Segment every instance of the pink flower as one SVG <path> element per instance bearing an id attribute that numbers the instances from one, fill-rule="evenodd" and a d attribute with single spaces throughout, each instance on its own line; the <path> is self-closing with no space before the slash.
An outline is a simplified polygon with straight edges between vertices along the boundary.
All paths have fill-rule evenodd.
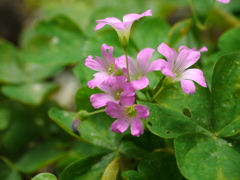
<path id="1" fill-rule="evenodd" d="M 134 62 L 130 57 L 128 58 L 129 62 L 129 71 L 131 83 L 132 83 L 136 91 L 144 88 L 148 86 L 149 82 L 148 78 L 146 76 L 149 72 L 157 70 L 160 70 L 161 62 L 162 64 L 161 60 L 157 60 L 150 63 L 150 59 L 152 55 L 152 53 L 156 50 L 149 48 L 145 48 L 138 53 L 137 58 L 137 62 Z M 126 68 L 126 60 L 125 56 L 122 56 L 118 58 L 120 62 L 125 66 L 121 68 Z M 126 69 L 123 69 L 126 74 L 128 74 L 127 73 Z"/>
<path id="2" fill-rule="evenodd" d="M 185 46 L 181 46 L 179 49 L 179 53 L 178 53 L 173 49 L 169 47 L 164 43 L 162 43 L 158 48 L 159 52 L 166 57 L 167 61 L 163 60 L 161 60 L 161 70 L 164 75 L 169 76 L 170 82 L 174 83 L 180 80 L 183 91 L 188 94 L 193 94 L 195 91 L 195 86 L 193 82 L 191 81 L 194 81 L 204 87 L 207 87 L 203 73 L 200 69 L 186 69 L 198 61 L 200 57 L 200 52 L 202 51 L 206 51 L 207 49 L 208 48 L 204 47 L 198 51 L 194 48 L 195 49 L 189 49 Z"/>
<path id="3" fill-rule="evenodd" d="M 94 29 L 95 30 L 101 29 L 104 26 L 108 24 L 109 25 L 113 27 L 116 31 L 119 37 L 121 43 L 124 47 L 128 45 L 128 43 L 131 27 L 134 21 L 139 20 L 141 17 L 146 16 L 152 16 L 152 10 L 149 10 L 141 14 L 136 14 L 134 13 L 123 16 L 123 22 L 122 22 L 118 19 L 114 17 L 110 17 L 103 19 L 97 20 L 96 22 L 98 23 Z"/>
<path id="4" fill-rule="evenodd" d="M 131 84 L 130 83 L 126 83 L 127 79 L 125 76 L 117 76 L 113 78 L 109 84 L 104 82 L 101 84 L 99 86 L 100 89 L 106 93 L 102 93 L 96 94 L 91 95 L 90 100 L 94 108 L 99 108 L 105 106 L 108 101 L 113 101 L 111 102 L 119 103 L 121 94 L 123 94 L 126 96 L 133 96 L 135 95 L 135 91 Z"/>
<path id="5" fill-rule="evenodd" d="M 90 88 L 93 88 L 100 85 L 102 82 L 106 82 L 112 78 L 113 78 L 113 75 L 115 75 L 121 71 L 121 69 L 119 69 L 115 58 L 113 58 L 113 47 L 109 46 L 108 46 L 105 44 L 103 44 L 102 47 L 102 55 L 104 59 L 102 59 L 96 56 L 96 60 L 94 60 L 92 56 L 87 56 L 89 57 L 85 60 L 85 64 L 87 67 L 96 71 L 101 71 L 99 72 L 94 74 L 95 78 L 87 83 Z"/>
<path id="6" fill-rule="evenodd" d="M 147 119 L 149 114 L 149 111 L 147 107 L 143 105 L 134 105 L 135 98 L 133 97 L 121 97 L 120 101 L 121 105 L 118 104 L 114 102 L 107 102 L 105 110 L 107 114 L 113 118 L 119 118 L 110 126 L 111 131 L 118 133 L 123 133 L 127 129 L 130 124 L 131 127 L 131 134 L 134 136 L 140 136 L 144 131 L 140 118 Z"/>
<path id="7" fill-rule="evenodd" d="M 229 0 L 217 0 L 218 2 L 225 3 L 229 3 L 231 1 Z"/>

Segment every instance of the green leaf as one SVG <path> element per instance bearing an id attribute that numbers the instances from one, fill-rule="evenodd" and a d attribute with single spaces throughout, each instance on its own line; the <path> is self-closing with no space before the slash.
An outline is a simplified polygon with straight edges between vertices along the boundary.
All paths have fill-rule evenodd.
<path id="1" fill-rule="evenodd" d="M 46 96 L 54 90 L 56 89 L 56 85 L 52 83 L 46 82 L 40 82 L 38 83 L 34 83 L 12 86 L 14 85 L 6 85 L 2 86 L 1 90 L 3 94 L 7 96 L 12 99 L 19 101 L 26 104 L 33 105 L 40 105 L 43 101 Z"/>
<path id="2" fill-rule="evenodd" d="M 58 66 L 63 65 L 70 64 L 78 62 L 82 60 L 82 55 L 81 51 L 85 38 L 78 27 L 73 21 L 68 18 L 64 16 L 57 16 L 49 21 L 42 21 L 37 25 L 37 29 L 38 35 L 32 38 L 26 46 L 24 50 L 24 58 L 29 62 L 33 62 L 43 64 L 50 64 L 54 66 Z"/>
<path id="3" fill-rule="evenodd" d="M 155 180 L 163 179 L 167 179 L 182 180 L 183 178 L 179 171 L 176 163 L 175 156 L 171 154 L 163 152 L 152 152 L 144 157 L 140 162 L 138 166 L 138 170 L 142 175 L 148 179 Z"/>
<path id="4" fill-rule="evenodd" d="M 129 141 L 122 141 L 119 147 L 119 151 L 124 154 L 128 155 L 128 156 L 141 159 L 141 158 L 147 154 L 147 151 L 144 150 L 135 145 L 133 142 Z"/>
<path id="5" fill-rule="evenodd" d="M 80 135 L 75 134 L 72 130 L 72 123 L 74 116 L 75 118 L 76 113 L 62 110 L 55 108 L 51 108 L 48 113 L 49 117 L 54 121 L 62 128 L 68 133 L 73 136 L 81 140 L 82 139 L 78 136 Z"/>
<path id="6" fill-rule="evenodd" d="M 103 154 L 92 156 L 85 158 L 79 160 L 71 164 L 67 167 L 65 169 L 62 173 L 60 177 L 60 180 L 76 180 L 80 179 L 82 180 L 97 179 L 101 179 L 102 176 L 104 171 L 108 165 L 117 155 L 116 153 L 110 153 L 112 154 L 105 155 Z"/>
<path id="7" fill-rule="evenodd" d="M 103 180 L 117 180 L 118 175 L 120 168 L 120 157 L 115 157 L 108 165 L 103 174 L 102 179 Z"/>
<path id="8" fill-rule="evenodd" d="M 210 120 L 210 94 L 208 88 L 203 88 L 196 84 L 196 90 L 194 94 L 190 95 L 183 93 L 181 88 L 178 83 L 178 82 L 169 88 L 163 89 L 159 96 L 158 101 L 159 104 L 148 103 L 144 102 L 138 102 L 149 107 L 150 114 L 147 120 L 143 120 L 146 125 L 151 132 L 161 137 L 170 138 L 176 137 L 181 134 L 188 132 L 201 132 L 206 134 L 210 134 L 211 127 Z"/>
<path id="9" fill-rule="evenodd" d="M 81 141 L 76 141 L 74 145 L 72 146 L 71 150 L 77 154 L 78 156 L 82 158 L 95 155 L 97 154 L 106 153 L 112 152 L 110 150 L 97 146 Z"/>
<path id="10" fill-rule="evenodd" d="M 187 19 L 180 21 L 175 24 L 171 29 L 168 34 L 168 44 L 169 46 L 173 46 L 181 39 L 185 36 L 190 29 L 192 25 L 192 20 L 190 19 Z"/>
<path id="11" fill-rule="evenodd" d="M 30 180 L 57 180 L 57 177 L 56 179 L 55 175 L 48 173 L 42 173 L 35 176 L 35 177 Z"/>
<path id="12" fill-rule="evenodd" d="M 236 52 L 240 52 L 240 49 L 238 45 L 239 45 L 240 41 L 240 37 L 235 35 L 240 33 L 240 28 L 233 28 L 231 29 L 226 32 L 219 38 L 219 42 L 218 44 L 219 48 L 225 51 Z"/>
<path id="13" fill-rule="evenodd" d="M 88 142 L 95 145 L 112 150 L 116 150 L 118 148 L 121 138 L 126 134 L 124 133 L 115 133 L 110 130 L 110 127 L 114 120 L 103 112 L 103 113 L 90 116 L 88 120 L 83 121 L 78 128 L 81 134 L 81 137 Z"/>
<path id="14" fill-rule="evenodd" d="M 122 173 L 122 176 L 128 180 L 148 180 L 139 173 L 133 170 L 129 170 L 127 171 L 126 171 Z"/>
<path id="15" fill-rule="evenodd" d="M 167 40 L 167 36 L 170 29 L 170 25 L 165 21 L 161 20 L 158 18 L 144 17 L 146 18 L 142 19 L 135 24 L 134 29 L 132 29 L 131 34 L 132 38 L 134 42 L 138 48 L 140 50 L 147 47 L 150 48 L 156 49 L 160 44 L 162 42 L 166 42 Z"/>
<path id="16" fill-rule="evenodd" d="M 212 113 L 214 130 L 217 134 L 217 136 L 224 137 L 230 136 L 234 135 L 240 131 L 240 108 L 238 105 L 240 101 L 240 83 L 239 79 L 240 73 L 240 53 L 232 53 L 234 54 L 223 55 L 218 61 L 215 66 L 212 81 Z"/>
<path id="17" fill-rule="evenodd" d="M 10 115 L 11 111 L 10 113 L 9 109 L 5 108 L 0 108 L 0 131 L 1 131 L 7 128 L 9 124 L 10 120 L 10 116 L 12 115 Z"/>
<path id="18" fill-rule="evenodd" d="M 9 164 L 8 164 L 5 162 L 1 160 L 6 158 L 1 158 L 0 161 L 0 170 L 1 168 L 0 175 L 0 179 L 3 180 L 22 180 L 21 176 L 20 176 L 15 168 Z"/>
<path id="19" fill-rule="evenodd" d="M 51 164 L 62 157 L 64 155 L 64 151 L 63 150 L 58 148 L 58 143 L 60 142 L 53 140 L 49 140 L 42 143 L 41 143 L 25 152 L 25 154 L 20 158 L 16 164 L 21 172 L 28 173 L 32 173 L 39 169 Z"/>
<path id="20" fill-rule="evenodd" d="M 143 180 L 146 179 L 153 180 L 166 179 L 182 180 L 183 178 L 181 174 L 178 169 L 174 155 L 163 152 L 152 152 L 145 156 L 140 162 L 138 166 L 138 171 L 139 173 L 132 171 L 128 171 L 123 173 L 122 175 L 128 179 L 131 180 L 135 180 L 138 178 Z"/>
<path id="21" fill-rule="evenodd" d="M 0 82 L 7 83 L 20 83 L 24 81 L 25 80 L 25 76 L 23 70 L 22 72 L 22 67 L 21 63 L 19 59 L 18 52 L 14 46 L 8 42 L 2 39 L 0 39 Z"/>
<path id="22" fill-rule="evenodd" d="M 75 98 L 76 103 L 78 111 L 79 110 L 84 110 L 89 111 L 89 112 L 94 110 L 94 109 L 90 101 L 90 97 L 92 94 L 103 93 L 100 89 L 97 88 L 93 89 L 92 89 L 87 86 L 84 86 L 80 88 L 77 92 Z"/>
<path id="23" fill-rule="evenodd" d="M 161 149 L 165 147 L 165 139 L 161 138 L 162 137 L 157 136 L 149 131 L 144 131 L 144 132 L 141 136 L 137 137 L 136 136 L 132 136 L 132 134 L 126 134 L 122 139 L 122 141 L 129 141 L 134 142 L 135 145 L 139 148 L 148 152 L 151 152 L 157 149 Z"/>
<path id="24" fill-rule="evenodd" d="M 199 180 L 228 179 L 239 179 L 240 175 L 239 167 L 240 165 L 240 143 L 235 141 L 235 142 L 226 139 L 222 139 L 214 136 L 207 136 L 202 134 L 194 133 L 190 133 L 179 136 L 175 140 L 175 146 L 177 162 L 181 172 L 187 179 L 195 180 Z"/>

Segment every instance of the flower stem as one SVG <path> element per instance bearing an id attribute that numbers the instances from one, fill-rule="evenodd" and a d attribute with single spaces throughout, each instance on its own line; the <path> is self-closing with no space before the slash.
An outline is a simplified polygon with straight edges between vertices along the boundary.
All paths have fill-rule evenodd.
<path id="1" fill-rule="evenodd" d="M 128 56 L 128 47 L 124 47 L 124 49 L 126 60 L 127 76 L 128 82 L 130 82 L 130 78 L 129 69 Z"/>
<path id="2" fill-rule="evenodd" d="M 192 12 L 195 23 L 198 24 L 199 22 L 198 16 L 196 10 L 196 9 L 192 1 L 193 0 L 188 0 L 188 3 Z"/>
<path id="3" fill-rule="evenodd" d="M 209 10 L 208 11 L 207 16 L 205 20 L 203 25 L 206 26 L 206 24 L 214 7 L 216 0 L 213 0 Z"/>
<path id="4" fill-rule="evenodd" d="M 88 117 L 89 116 L 100 113 L 105 112 L 105 109 L 102 109 L 98 110 L 88 113 Z"/>
<path id="5" fill-rule="evenodd" d="M 162 85 L 161 88 L 156 92 L 158 93 L 155 93 L 152 99 L 152 102 L 157 98 L 159 94 L 164 88 Z"/>
<path id="6" fill-rule="evenodd" d="M 89 116 L 100 113 L 105 111 L 105 109 L 101 109 L 99 110 L 98 110 L 91 112 L 90 113 L 84 110 L 80 110 L 76 115 L 75 117 L 79 120 L 82 121 L 86 120 Z"/>

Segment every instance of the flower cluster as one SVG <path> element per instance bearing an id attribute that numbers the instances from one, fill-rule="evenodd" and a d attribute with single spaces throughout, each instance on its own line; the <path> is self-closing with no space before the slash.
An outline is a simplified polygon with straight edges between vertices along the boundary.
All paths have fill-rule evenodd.
<path id="1" fill-rule="evenodd" d="M 136 91 L 146 88 L 149 84 L 149 80 L 146 75 L 153 71 L 161 71 L 163 75 L 167 76 L 165 83 L 171 84 L 180 81 L 183 91 L 188 94 L 193 94 L 195 91 L 195 86 L 194 81 L 204 87 L 207 87 L 203 73 L 200 69 L 193 68 L 187 69 L 200 59 L 200 52 L 207 51 L 206 46 L 198 50 L 196 48 L 190 49 L 185 46 L 179 47 L 178 52 L 164 43 L 161 43 L 158 48 L 159 53 L 166 57 L 166 60 L 160 59 L 151 62 L 150 60 L 155 50 L 151 48 L 147 48 L 143 49 L 137 54 L 136 61 L 126 54 L 116 58 L 113 55 L 114 48 L 105 44 L 102 45 L 101 49 L 103 58 L 90 56 L 85 61 L 85 65 L 89 68 L 99 72 L 94 74 L 95 78 L 87 83 L 90 88 L 98 87 L 104 93 L 94 94 L 89 98 L 94 108 L 100 108 L 106 106 L 105 109 L 106 114 L 113 118 L 118 118 L 111 126 L 110 128 L 113 132 L 122 133 L 130 126 L 132 135 L 139 136 L 143 133 L 143 126 L 140 118 L 147 119 L 149 115 L 149 110 L 147 106 L 136 104 Z M 151 16 L 153 11 L 149 10 L 141 14 L 129 14 L 124 16 L 123 22 L 113 17 L 100 20 L 97 20 L 98 25 L 94 28 L 97 30 L 108 24 L 112 26 L 117 32 L 121 43 L 125 51 L 128 44 L 130 29 L 134 21 L 144 16 Z M 159 94 L 155 94 L 152 100 Z"/>

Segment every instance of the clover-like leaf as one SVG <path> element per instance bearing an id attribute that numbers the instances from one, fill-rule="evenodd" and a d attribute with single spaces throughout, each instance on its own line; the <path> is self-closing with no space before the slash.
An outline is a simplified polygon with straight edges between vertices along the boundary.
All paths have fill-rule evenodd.
<path id="1" fill-rule="evenodd" d="M 239 167 L 240 165 L 240 143 L 238 142 L 220 138 L 213 136 L 209 136 L 197 133 L 188 133 L 180 136 L 175 139 L 175 146 L 177 162 L 181 172 L 187 179 L 197 180 L 230 179 L 239 179 L 240 175 Z"/>
<path id="2" fill-rule="evenodd" d="M 240 82 L 239 78 L 240 74 L 240 53 L 234 53 L 222 56 L 218 61 L 215 66 L 212 81 L 212 98 L 211 102 L 213 115 L 212 116 L 213 120 L 214 132 L 218 135 L 216 136 L 225 137 L 234 135 L 240 132 L 240 109 L 239 105 L 240 99 Z"/>

